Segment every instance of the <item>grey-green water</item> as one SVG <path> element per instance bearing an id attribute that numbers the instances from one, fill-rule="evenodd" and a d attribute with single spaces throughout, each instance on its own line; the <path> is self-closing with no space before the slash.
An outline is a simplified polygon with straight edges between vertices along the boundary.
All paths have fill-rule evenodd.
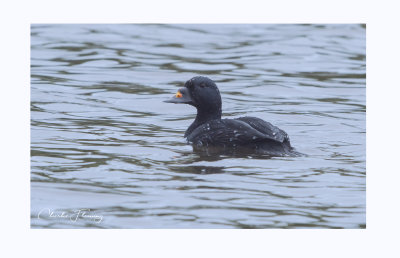
<path id="1" fill-rule="evenodd" d="M 31 224 L 33 228 L 365 228 L 365 27 L 361 25 L 86 25 L 38 25 L 31 26 Z M 224 117 L 255 116 L 277 125 L 289 134 L 293 147 L 309 156 L 267 158 L 247 156 L 206 156 L 196 153 L 184 142 L 183 133 L 195 117 L 195 109 L 189 106 L 162 103 L 194 75 L 205 75 L 216 81 L 222 95 Z"/>

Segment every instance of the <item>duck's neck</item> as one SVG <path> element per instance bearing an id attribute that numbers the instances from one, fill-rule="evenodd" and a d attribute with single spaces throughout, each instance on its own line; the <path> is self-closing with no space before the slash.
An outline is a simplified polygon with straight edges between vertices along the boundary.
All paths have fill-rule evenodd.
<path id="1" fill-rule="evenodd" d="M 219 120 L 221 119 L 222 111 L 220 107 L 217 111 L 212 112 L 212 113 L 207 110 L 197 110 L 197 115 L 195 120 L 194 121 L 186 131 L 184 137 L 186 137 L 191 133 L 199 126 L 203 124 L 212 120 Z"/>

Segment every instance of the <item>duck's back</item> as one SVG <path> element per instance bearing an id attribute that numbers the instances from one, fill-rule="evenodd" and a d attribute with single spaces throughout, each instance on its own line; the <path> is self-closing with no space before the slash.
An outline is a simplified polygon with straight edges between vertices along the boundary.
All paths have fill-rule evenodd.
<path id="1" fill-rule="evenodd" d="M 232 119 L 213 120 L 199 126 L 195 129 L 187 136 L 187 140 L 198 147 L 219 146 L 229 148 L 240 148 L 253 149 L 258 153 L 277 155 L 284 155 L 289 153 L 292 149 L 288 135 L 284 131 L 261 119 L 253 117 L 240 117 L 242 118 Z"/>

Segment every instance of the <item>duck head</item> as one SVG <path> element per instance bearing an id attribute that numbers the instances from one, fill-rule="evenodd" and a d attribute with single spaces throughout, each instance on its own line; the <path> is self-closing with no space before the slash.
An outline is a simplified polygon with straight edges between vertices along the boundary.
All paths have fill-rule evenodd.
<path id="1" fill-rule="evenodd" d="M 221 118 L 222 108 L 222 102 L 220 93 L 215 82 L 210 79 L 206 77 L 200 76 L 196 76 L 189 80 L 185 83 L 184 87 L 180 88 L 175 95 L 170 99 L 163 102 L 169 103 L 184 104 L 188 104 L 196 107 L 197 111 L 197 118 L 202 120 L 219 119 Z"/>

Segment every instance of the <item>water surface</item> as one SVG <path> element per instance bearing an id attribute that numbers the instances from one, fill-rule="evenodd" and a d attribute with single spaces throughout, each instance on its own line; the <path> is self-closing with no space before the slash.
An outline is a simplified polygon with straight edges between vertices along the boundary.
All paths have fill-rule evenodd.
<path id="1" fill-rule="evenodd" d="M 365 228 L 365 76 L 365 26 L 359 25 L 92 25 L 36 25 L 31 26 L 31 227 L 36 228 Z M 193 151 L 182 136 L 194 118 L 195 110 L 191 106 L 163 103 L 187 80 L 196 75 L 205 75 L 215 80 L 223 97 L 223 117 L 255 116 L 270 122 L 287 132 L 294 147 L 308 156 L 268 158 L 253 156 L 205 155 Z"/>

